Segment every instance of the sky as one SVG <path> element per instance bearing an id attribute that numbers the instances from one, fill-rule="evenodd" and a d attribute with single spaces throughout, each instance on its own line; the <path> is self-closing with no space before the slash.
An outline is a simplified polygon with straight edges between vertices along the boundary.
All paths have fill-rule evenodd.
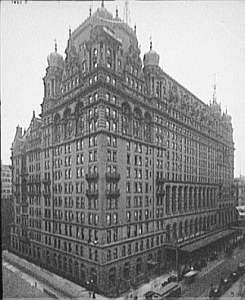
<path id="1" fill-rule="evenodd" d="M 205 103 L 209 103 L 212 98 L 214 79 L 216 73 L 217 95 L 217 101 L 221 102 L 222 110 L 226 109 L 231 116 L 234 130 L 235 156 L 235 176 L 245 175 L 245 1 L 142 1 L 130 0 L 129 5 L 130 26 L 137 25 L 137 36 L 141 51 L 141 58 L 148 51 L 151 37 L 154 50 L 160 54 L 160 65 L 164 71 L 188 89 Z M 88 17 L 90 5 L 93 13 L 101 5 L 101 1 L 41 1 L 35 2 L 22 0 L 22 4 L 15 4 L 10 1 L 1 1 L 1 155 L 2 163 L 10 164 L 10 150 L 17 126 L 28 128 L 34 109 L 37 116 L 41 111 L 40 105 L 43 99 L 43 79 L 47 65 L 47 57 L 49 53 L 54 51 L 54 38 L 58 44 L 58 52 L 64 56 L 64 51 L 67 44 L 69 26 L 74 30 Z M 105 8 L 115 15 L 116 7 L 118 7 L 120 18 L 124 18 L 125 1 L 105 1 Z"/>

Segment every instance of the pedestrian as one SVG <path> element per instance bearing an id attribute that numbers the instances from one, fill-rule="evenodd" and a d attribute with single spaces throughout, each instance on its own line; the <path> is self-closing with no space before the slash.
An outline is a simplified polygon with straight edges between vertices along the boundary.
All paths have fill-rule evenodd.
<path id="1" fill-rule="evenodd" d="M 92 293 L 89 289 L 89 298 L 91 298 L 92 294 Z"/>
<path id="2" fill-rule="evenodd" d="M 91 298 L 96 299 L 95 291 L 93 291 L 93 297 Z"/>

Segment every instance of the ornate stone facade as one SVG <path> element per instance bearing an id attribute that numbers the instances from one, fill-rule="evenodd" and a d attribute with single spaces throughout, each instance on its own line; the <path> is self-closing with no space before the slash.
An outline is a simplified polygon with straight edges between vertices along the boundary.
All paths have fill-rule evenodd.
<path id="1" fill-rule="evenodd" d="M 232 194 L 234 156 L 233 131 L 230 116 L 222 112 L 215 99 L 211 105 L 206 105 L 162 70 L 159 66 L 159 55 L 150 48 L 142 63 L 136 32 L 118 18 L 112 15 L 102 6 L 84 21 L 74 32 L 70 32 L 64 60 L 57 50 L 49 55 L 44 84 L 44 96 L 40 118 L 33 117 L 29 128 L 24 134 L 18 127 L 13 144 L 12 154 L 15 212 L 15 222 L 11 235 L 12 250 L 82 285 L 92 278 L 95 288 L 107 295 L 115 295 L 163 271 L 167 266 L 166 246 L 172 243 L 182 246 L 223 229 L 234 220 L 234 198 Z"/>

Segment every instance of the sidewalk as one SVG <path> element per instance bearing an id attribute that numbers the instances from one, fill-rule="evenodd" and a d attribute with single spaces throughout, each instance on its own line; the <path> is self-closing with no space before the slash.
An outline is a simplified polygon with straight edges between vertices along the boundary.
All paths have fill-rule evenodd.
<path id="1" fill-rule="evenodd" d="M 55 291 L 57 296 L 62 299 L 67 298 L 71 299 L 78 298 L 89 299 L 88 291 L 84 288 L 70 281 L 39 267 L 34 264 L 29 262 L 24 259 L 17 256 L 12 253 L 3 250 L 2 256 L 3 260 L 13 265 L 22 271 L 32 276 L 36 279 L 38 285 L 38 280 L 41 285 L 45 285 Z M 109 299 L 107 298 L 96 294 L 96 299 L 103 300 Z M 124 298 L 118 298 L 119 300 Z"/>

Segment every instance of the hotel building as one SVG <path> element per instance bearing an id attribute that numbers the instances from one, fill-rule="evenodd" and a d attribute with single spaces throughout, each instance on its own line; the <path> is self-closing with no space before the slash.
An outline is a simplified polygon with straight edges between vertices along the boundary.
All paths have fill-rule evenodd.
<path id="1" fill-rule="evenodd" d="M 214 93 L 211 105 L 207 105 L 167 74 L 159 65 L 159 56 L 151 47 L 141 60 L 136 32 L 120 19 L 117 10 L 115 18 L 103 5 L 92 14 L 74 31 L 70 31 L 64 59 L 58 52 L 55 44 L 55 51 L 48 56 L 48 66 L 43 80 L 44 94 L 40 117 L 33 115 L 29 128 L 25 132 L 18 126 L 12 147 L 13 185 L 15 218 L 11 233 L 11 243 L 12 251 L 82 285 L 93 279 L 93 288 L 108 296 L 114 296 L 169 269 L 174 266 L 173 250 L 178 248 L 180 265 L 182 258 L 189 256 L 180 254 L 194 252 L 230 235 L 229 225 L 235 218 L 235 201 L 233 188 L 234 148 L 231 117 L 222 111 Z"/>

